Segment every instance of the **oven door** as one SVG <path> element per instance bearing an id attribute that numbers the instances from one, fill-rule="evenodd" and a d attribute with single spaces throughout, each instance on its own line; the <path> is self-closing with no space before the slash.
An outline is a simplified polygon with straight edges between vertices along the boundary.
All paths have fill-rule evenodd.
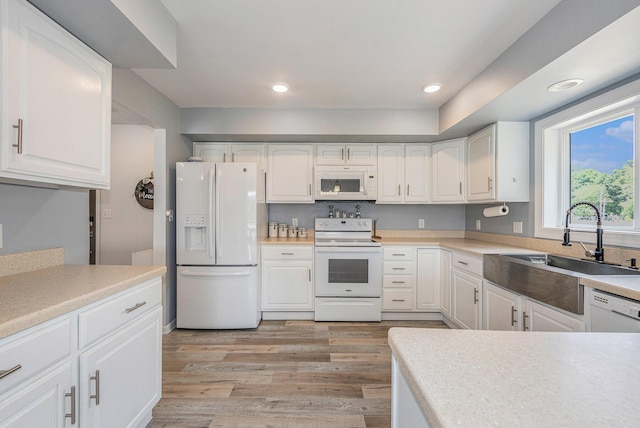
<path id="1" fill-rule="evenodd" d="M 315 247 L 315 297 L 380 297 L 382 288 L 382 247 Z"/>

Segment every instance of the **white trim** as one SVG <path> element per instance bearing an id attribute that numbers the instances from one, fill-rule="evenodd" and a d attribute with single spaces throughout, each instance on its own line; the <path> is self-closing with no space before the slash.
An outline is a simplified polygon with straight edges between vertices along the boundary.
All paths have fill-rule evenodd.
<path id="1" fill-rule="evenodd" d="M 560 163 L 563 136 L 562 130 L 574 125 L 608 114 L 633 108 L 640 103 L 640 79 L 576 105 L 536 122 L 534 126 L 535 149 L 534 226 L 534 237 L 560 240 L 562 238 L 564 213 L 567 207 L 561 207 L 561 199 L 557 197 L 557 189 L 564 189 L 560 184 L 566 181 L 566 170 Z M 605 234 L 605 244 L 632 247 L 640 246 L 640 230 L 632 231 L 618 231 L 606 229 Z M 595 234 L 578 232 L 571 236 L 576 241 L 595 242 Z M 636 162 L 640 157 L 639 142 L 640 126 L 636 108 Z M 634 216 L 636 225 L 640 224 L 640 200 L 636 200 Z M 640 174 L 635 174 L 635 187 L 637 193 L 640 188 Z M 550 170 L 556 170 L 555 174 L 544 174 Z M 559 226 L 549 227 L 544 224 L 556 224 Z M 552 197 L 547 192 L 553 192 L 556 196 Z"/>

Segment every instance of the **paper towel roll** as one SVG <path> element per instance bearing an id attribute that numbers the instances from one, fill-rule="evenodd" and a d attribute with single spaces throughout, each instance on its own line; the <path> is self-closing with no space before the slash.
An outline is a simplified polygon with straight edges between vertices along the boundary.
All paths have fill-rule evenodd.
<path id="1" fill-rule="evenodd" d="M 509 212 L 509 207 L 505 205 L 499 205 L 501 206 L 492 207 L 484 209 L 483 214 L 486 217 L 493 217 L 504 216 L 508 214 Z"/>

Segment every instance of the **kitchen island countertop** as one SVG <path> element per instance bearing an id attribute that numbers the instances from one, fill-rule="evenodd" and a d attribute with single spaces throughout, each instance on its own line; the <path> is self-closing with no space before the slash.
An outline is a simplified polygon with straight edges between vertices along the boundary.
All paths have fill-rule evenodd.
<path id="1" fill-rule="evenodd" d="M 166 271 L 166 267 L 162 266 L 60 265 L 28 272 L 0 277 L 0 339 L 102 299 L 150 279 L 163 275 Z"/>
<path id="2" fill-rule="evenodd" d="M 453 427 L 498 426 L 521 427 L 560 426 L 567 427 L 606 426 L 635 426 L 640 418 L 640 357 L 640 334 L 628 333 L 560 333 L 393 328 L 389 332 L 389 344 L 403 374 L 431 427 Z"/>

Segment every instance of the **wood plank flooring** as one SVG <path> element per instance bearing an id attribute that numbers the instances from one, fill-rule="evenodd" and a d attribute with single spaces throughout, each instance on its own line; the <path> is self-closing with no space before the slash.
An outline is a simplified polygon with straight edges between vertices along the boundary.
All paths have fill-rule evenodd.
<path id="1" fill-rule="evenodd" d="M 174 427 L 390 427 L 391 413 L 391 353 L 387 343 L 388 329 L 394 326 L 429 328 L 448 328 L 444 323 L 437 321 L 419 321 L 368 323 L 340 323 L 304 321 L 263 321 L 256 330 L 175 330 L 163 337 L 163 397 L 154 409 L 149 428 Z"/>

